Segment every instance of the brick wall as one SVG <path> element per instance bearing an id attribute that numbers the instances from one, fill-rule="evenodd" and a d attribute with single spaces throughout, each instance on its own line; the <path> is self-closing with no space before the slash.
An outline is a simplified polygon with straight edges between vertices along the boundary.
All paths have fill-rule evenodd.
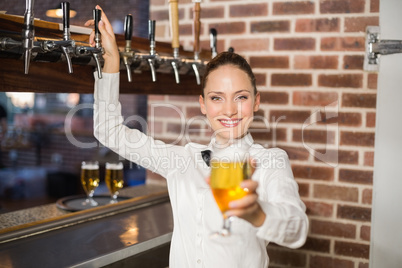
<path id="1" fill-rule="evenodd" d="M 363 71 L 363 58 L 365 47 L 365 28 L 369 25 L 379 25 L 379 0 L 318 0 L 312 1 L 280 0 L 258 1 L 203 0 L 201 6 L 201 47 L 209 50 L 209 28 L 216 28 L 218 32 L 218 52 L 232 47 L 249 61 L 255 71 L 259 90 L 262 96 L 262 104 L 251 130 L 256 141 L 268 147 L 276 146 L 285 149 L 289 155 L 302 198 L 306 205 L 310 223 L 310 230 L 307 242 L 301 249 L 292 250 L 273 245 L 268 247 L 272 267 L 324 267 L 359 268 L 368 267 L 370 233 L 376 103 L 377 74 Z M 186 124 L 174 109 L 149 108 L 149 118 L 155 137 L 169 141 L 178 141 L 183 144 L 189 140 L 204 143 L 209 142 L 210 130 L 203 120 L 194 120 Z M 177 106 L 188 120 L 201 115 L 198 106 L 198 97 L 149 96 L 149 105 L 168 103 Z M 150 0 L 150 18 L 155 19 L 157 40 L 169 42 L 168 0 Z M 192 50 L 192 4 L 190 0 L 179 0 L 180 26 L 180 41 L 185 49 Z M 184 126 L 187 136 L 182 137 Z"/>

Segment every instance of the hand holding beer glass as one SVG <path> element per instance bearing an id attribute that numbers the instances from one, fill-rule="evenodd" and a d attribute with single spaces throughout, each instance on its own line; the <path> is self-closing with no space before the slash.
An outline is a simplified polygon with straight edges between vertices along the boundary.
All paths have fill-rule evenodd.
<path id="1" fill-rule="evenodd" d="M 211 238 L 222 237 L 226 237 L 231 235 L 230 229 L 231 219 L 230 217 L 226 217 L 224 213 L 229 209 L 229 202 L 240 199 L 247 195 L 247 191 L 243 189 L 240 185 L 242 181 L 250 178 L 252 174 L 252 169 L 249 160 L 243 157 L 238 158 L 230 156 L 231 157 L 224 157 L 220 159 L 211 159 L 211 167 L 210 184 L 213 195 L 224 217 L 224 222 L 221 230 L 212 234 Z"/>
<path id="2" fill-rule="evenodd" d="M 111 195 L 111 199 L 110 203 L 117 203 L 117 195 L 119 194 L 119 190 L 123 187 L 124 182 L 123 177 L 123 165 L 120 161 L 119 163 L 106 163 L 106 169 L 105 182 L 108 188 Z"/>
<path id="3" fill-rule="evenodd" d="M 96 206 L 99 204 L 93 199 L 93 195 L 95 190 L 99 185 L 99 165 L 97 161 L 83 161 L 81 167 L 81 183 L 85 191 L 87 196 L 86 200 L 81 204 L 84 206 Z"/>

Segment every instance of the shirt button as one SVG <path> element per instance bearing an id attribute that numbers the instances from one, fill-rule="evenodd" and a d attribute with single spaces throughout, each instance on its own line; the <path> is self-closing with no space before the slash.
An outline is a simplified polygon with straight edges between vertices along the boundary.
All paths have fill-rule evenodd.
<path id="1" fill-rule="evenodd" d="M 201 264 L 201 260 L 199 258 L 197 261 L 197 264 Z"/>

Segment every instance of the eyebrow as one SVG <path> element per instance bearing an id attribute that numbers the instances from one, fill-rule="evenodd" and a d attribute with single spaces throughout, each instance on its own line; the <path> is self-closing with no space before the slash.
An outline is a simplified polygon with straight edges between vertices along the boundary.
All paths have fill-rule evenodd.
<path id="1" fill-rule="evenodd" d="M 211 91 L 207 93 L 207 95 L 212 94 L 216 94 L 221 95 L 226 93 L 219 91 Z M 243 90 L 239 90 L 235 92 L 233 93 L 236 94 L 244 92 L 251 93 L 251 90 L 245 89 L 241 89 Z"/>

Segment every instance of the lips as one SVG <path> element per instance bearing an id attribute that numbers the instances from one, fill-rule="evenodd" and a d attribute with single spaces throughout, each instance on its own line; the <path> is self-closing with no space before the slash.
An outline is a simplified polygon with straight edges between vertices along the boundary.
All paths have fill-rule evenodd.
<path id="1" fill-rule="evenodd" d="M 231 128 L 235 127 L 239 124 L 242 119 L 221 119 L 219 120 L 218 120 L 224 127 Z"/>

